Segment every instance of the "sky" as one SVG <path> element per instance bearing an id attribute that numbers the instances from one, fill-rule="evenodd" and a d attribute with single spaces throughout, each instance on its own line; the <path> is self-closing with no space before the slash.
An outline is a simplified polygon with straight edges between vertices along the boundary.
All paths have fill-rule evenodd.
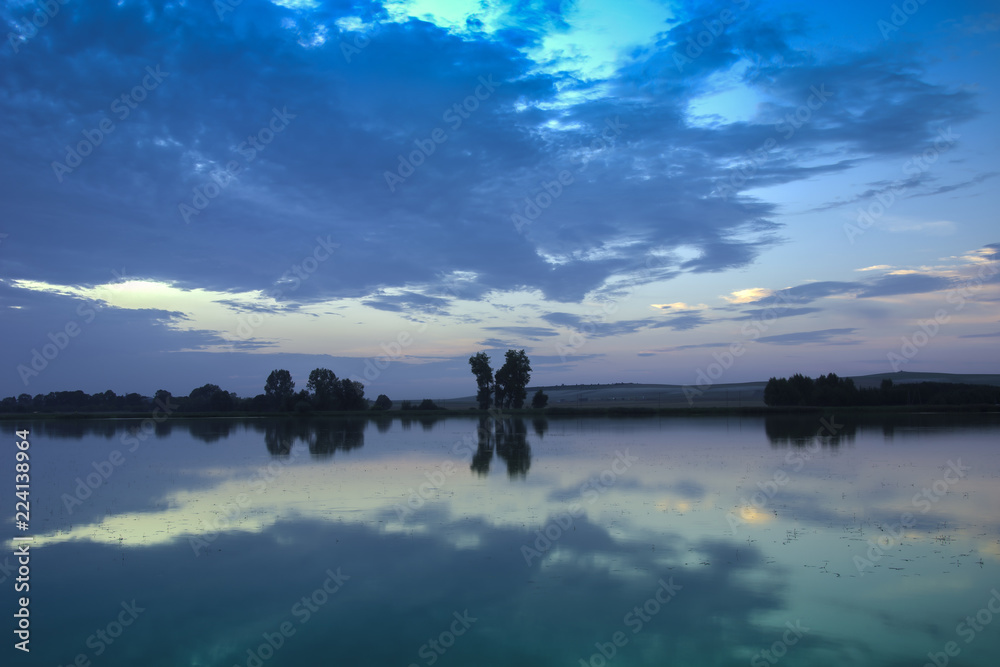
<path id="1" fill-rule="evenodd" d="M 174 2 L 19 0 L 0 7 L 5 29 L 0 51 L 0 326 L 0 396 L 68 390 L 185 394 L 209 382 L 245 397 L 261 393 L 269 371 L 285 367 L 303 389 L 310 369 L 321 367 L 364 382 L 368 397 L 443 398 L 475 394 L 468 357 L 485 350 L 498 368 L 507 349 L 526 349 L 535 385 L 630 382 L 703 386 L 803 373 L 853 375 L 900 371 L 1000 373 L 1000 229 L 997 224 L 1000 140 L 1000 11 L 992 1 L 803 3 L 753 1 L 411 1 L 229 0 Z"/>

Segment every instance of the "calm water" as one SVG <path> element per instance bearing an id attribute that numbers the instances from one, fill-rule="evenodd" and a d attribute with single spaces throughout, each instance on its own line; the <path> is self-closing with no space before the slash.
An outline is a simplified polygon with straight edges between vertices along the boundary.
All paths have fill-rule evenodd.
<path id="1" fill-rule="evenodd" d="M 820 424 L 815 418 L 548 419 L 487 422 L 464 418 L 422 422 L 215 420 L 165 423 L 134 435 L 138 420 L 4 424 L 31 428 L 31 653 L 12 649 L 13 610 L 13 447 L 2 457 L 6 557 L 0 559 L 5 605 L 3 664 L 171 666 L 454 665 L 921 665 L 929 663 L 993 667 L 1000 656 L 1000 421 L 994 416 L 915 415 L 886 422 Z"/>

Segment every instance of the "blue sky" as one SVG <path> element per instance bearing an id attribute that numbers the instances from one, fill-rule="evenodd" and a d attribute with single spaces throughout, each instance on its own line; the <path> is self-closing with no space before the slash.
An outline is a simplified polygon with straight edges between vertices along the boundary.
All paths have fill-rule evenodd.
<path id="1" fill-rule="evenodd" d="M 0 195 L 0 305 L 4 319 L 0 395 L 68 390 L 185 394 L 208 381 L 245 396 L 259 393 L 270 369 L 289 368 L 300 386 L 316 366 L 365 381 L 368 395 L 449 397 L 474 393 L 467 357 L 484 349 L 499 363 L 506 348 L 526 348 L 537 384 L 626 381 L 695 384 L 704 372 L 723 383 L 799 373 L 862 374 L 890 371 L 999 372 L 1000 317 L 998 195 L 1000 11 L 990 2 L 600 2 L 321 2 L 317 0 L 161 3 L 68 0 L 48 6 L 8 1 L 0 13 L 7 26 L 0 54 Z"/>

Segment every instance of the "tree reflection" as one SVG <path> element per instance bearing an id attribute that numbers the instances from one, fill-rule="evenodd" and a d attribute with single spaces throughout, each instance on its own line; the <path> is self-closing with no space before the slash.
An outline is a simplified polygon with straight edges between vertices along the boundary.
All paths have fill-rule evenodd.
<path id="1" fill-rule="evenodd" d="M 531 464 L 531 450 L 527 438 L 527 427 L 524 419 L 519 417 L 481 417 L 478 426 L 478 445 L 473 457 L 470 468 L 480 476 L 488 474 L 494 451 L 500 459 L 506 463 L 509 478 L 525 478 Z"/>
<path id="2" fill-rule="evenodd" d="M 779 414 L 765 416 L 765 432 L 773 447 L 782 446 L 804 447 L 818 440 L 823 446 L 838 446 L 845 442 L 852 443 L 855 438 L 858 426 L 856 419 L 844 419 L 839 416 L 824 416 L 820 414 L 800 415 Z"/>
<path id="3" fill-rule="evenodd" d="M 346 451 L 362 447 L 364 443 L 364 430 L 368 421 L 364 418 L 347 418 L 316 424 L 312 429 L 308 439 L 309 450 L 311 455 L 316 458 L 328 458 L 333 456 L 336 451 Z"/>
<path id="4" fill-rule="evenodd" d="M 476 452 L 474 453 L 471 465 L 471 469 L 480 476 L 484 476 L 488 474 L 494 451 L 494 441 L 493 432 L 489 422 L 492 421 L 487 417 L 480 417 L 477 431 L 478 437 L 478 443 Z"/>
<path id="5" fill-rule="evenodd" d="M 289 456 L 295 439 L 292 422 L 284 420 L 269 421 L 265 425 L 264 435 L 265 445 L 269 453 L 273 456 Z"/>

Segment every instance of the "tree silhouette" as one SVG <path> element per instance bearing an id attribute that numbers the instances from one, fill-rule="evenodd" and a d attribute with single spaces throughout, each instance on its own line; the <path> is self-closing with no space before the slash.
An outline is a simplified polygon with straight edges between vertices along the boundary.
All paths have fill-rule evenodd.
<path id="1" fill-rule="evenodd" d="M 338 381 L 336 376 L 333 371 L 323 368 L 317 368 L 310 372 L 307 384 L 307 388 L 313 393 L 313 403 L 316 409 L 321 410 L 331 410 L 336 408 L 337 395 L 339 391 Z"/>
<path id="2" fill-rule="evenodd" d="M 291 409 L 294 396 L 294 382 L 289 371 L 282 369 L 278 369 L 271 372 L 268 377 L 265 384 L 265 395 L 268 399 L 269 407 L 273 410 L 286 411 Z"/>
<path id="3" fill-rule="evenodd" d="M 490 408 L 492 396 L 494 389 L 494 383 L 493 372 L 490 366 L 490 360 L 485 352 L 480 352 L 469 358 L 469 362 L 472 372 L 476 378 L 477 386 L 477 392 L 476 397 L 480 409 L 485 410 Z"/>
<path id="4" fill-rule="evenodd" d="M 523 349 L 518 351 L 508 350 L 505 355 L 505 363 L 496 373 L 495 380 L 496 406 L 501 407 L 522 408 L 526 397 L 526 388 L 531 376 L 531 369 L 529 360 Z"/>

